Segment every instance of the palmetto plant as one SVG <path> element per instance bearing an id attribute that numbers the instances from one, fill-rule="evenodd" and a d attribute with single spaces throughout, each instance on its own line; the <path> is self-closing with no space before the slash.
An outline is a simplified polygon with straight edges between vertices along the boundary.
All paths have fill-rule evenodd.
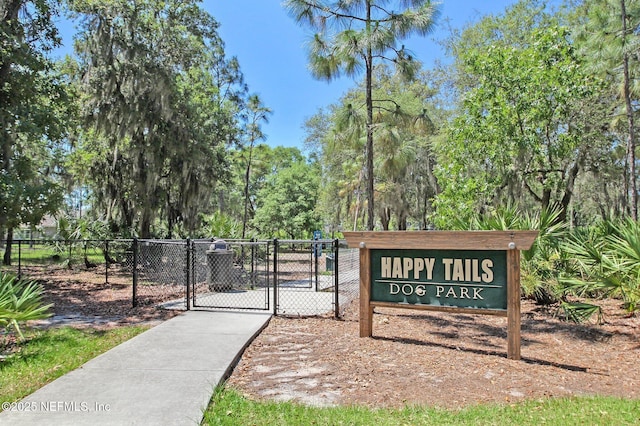
<path id="1" fill-rule="evenodd" d="M 495 211 L 473 218 L 469 224 L 458 223 L 457 227 L 478 230 L 538 230 L 539 234 L 531 248 L 522 252 L 522 272 L 521 283 L 524 296 L 535 299 L 537 303 L 550 304 L 557 302 L 560 295 L 558 280 L 559 272 L 562 268 L 563 260 L 563 254 L 558 248 L 560 242 L 568 232 L 566 223 L 559 220 L 561 212 L 560 208 L 552 208 L 544 209 L 534 213 L 524 213 L 517 207 L 513 205 L 505 205 Z"/>
<path id="2" fill-rule="evenodd" d="M 232 239 L 237 238 L 242 238 L 242 224 L 238 221 L 230 217 L 219 212 L 214 212 L 213 214 L 203 217 L 203 219 L 207 232 L 204 236 L 211 237 L 216 237 Z"/>
<path id="3" fill-rule="evenodd" d="M 626 308 L 630 313 L 634 313 L 640 309 L 640 226 L 638 222 L 629 218 L 617 222 L 607 221 L 599 227 L 576 233 L 561 247 L 572 258 L 571 265 L 575 270 L 561 281 L 566 292 L 570 292 L 580 296 L 586 295 L 600 297 L 618 297 L 622 299 Z"/>
<path id="4" fill-rule="evenodd" d="M 0 327 L 5 328 L 12 328 L 17 332 L 21 339 L 25 339 L 18 324 L 26 321 L 46 318 L 51 315 L 48 311 L 52 305 L 43 305 L 42 300 L 42 286 L 34 281 L 21 279 L 9 274 L 0 273 Z"/>

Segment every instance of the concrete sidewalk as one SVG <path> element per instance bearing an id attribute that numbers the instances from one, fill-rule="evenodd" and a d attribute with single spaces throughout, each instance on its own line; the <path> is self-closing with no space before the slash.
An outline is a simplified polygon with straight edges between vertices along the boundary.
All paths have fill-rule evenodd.
<path id="1" fill-rule="evenodd" d="M 181 315 L 165 322 L 143 333 L 99 356 L 73 371 L 52 382 L 16 404 L 15 410 L 0 412 L 0 425 L 198 425 L 214 391 L 235 364 L 244 349 L 268 323 L 271 314 L 249 312 L 187 311 Z"/>

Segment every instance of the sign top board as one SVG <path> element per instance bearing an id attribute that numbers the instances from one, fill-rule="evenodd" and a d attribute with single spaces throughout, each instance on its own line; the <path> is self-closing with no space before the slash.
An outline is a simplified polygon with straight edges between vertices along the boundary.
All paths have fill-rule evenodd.
<path id="1" fill-rule="evenodd" d="M 343 233 L 350 248 L 389 249 L 402 248 L 406 249 L 467 250 L 526 250 L 530 249 L 539 231 L 358 231 Z"/>

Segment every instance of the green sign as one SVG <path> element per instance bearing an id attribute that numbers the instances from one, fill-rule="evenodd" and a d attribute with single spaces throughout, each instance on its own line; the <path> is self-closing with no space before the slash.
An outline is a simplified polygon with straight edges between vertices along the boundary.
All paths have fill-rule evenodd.
<path id="1" fill-rule="evenodd" d="M 371 301 L 386 302 L 404 304 L 445 306 L 502 310 L 507 310 L 507 272 L 505 251 L 447 250 L 413 250 L 395 249 L 391 250 L 371 249 Z"/>

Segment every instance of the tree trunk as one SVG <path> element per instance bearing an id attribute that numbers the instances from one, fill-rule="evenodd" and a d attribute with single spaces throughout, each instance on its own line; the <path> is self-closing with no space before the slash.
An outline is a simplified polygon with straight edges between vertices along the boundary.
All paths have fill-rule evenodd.
<path id="1" fill-rule="evenodd" d="M 551 189 L 545 188 L 544 187 L 541 203 L 541 208 L 544 210 L 548 209 L 550 205 L 551 201 Z M 546 181 L 546 176 L 543 182 L 543 183 L 543 185 Z"/>
<path id="2" fill-rule="evenodd" d="M 139 224 L 139 238 L 150 238 L 150 230 L 153 212 L 152 211 L 153 207 L 151 201 L 155 192 L 155 188 L 151 188 L 148 176 L 148 171 L 145 156 L 144 148 L 141 148 L 137 156 L 137 175 L 136 179 L 137 185 L 137 195 L 136 199 L 137 205 L 137 209 L 141 211 L 141 218 Z M 141 138 L 133 138 L 140 147 L 144 146 L 144 138 L 140 137 Z"/>
<path id="3" fill-rule="evenodd" d="M 406 209 L 403 208 L 398 211 L 398 221 L 397 228 L 399 231 L 403 231 L 407 229 L 407 218 Z"/>
<path id="4" fill-rule="evenodd" d="M 385 232 L 389 230 L 389 226 L 391 211 L 389 207 L 385 207 L 381 209 L 381 211 L 380 216 L 382 228 Z"/>
<path id="5" fill-rule="evenodd" d="M 11 265 L 12 250 L 13 238 L 13 229 L 12 227 L 8 227 L 6 237 L 6 243 L 5 252 L 3 258 L 3 264 L 8 266 Z"/>
<path id="6" fill-rule="evenodd" d="M 225 192 L 225 191 L 220 190 L 222 191 L 218 191 L 218 209 L 221 213 L 225 213 L 226 207 L 226 203 L 224 198 Z"/>
<path id="7" fill-rule="evenodd" d="M 142 218 L 141 218 L 139 227 L 140 231 L 139 236 L 144 239 L 146 238 L 150 238 L 151 236 L 150 230 L 151 226 L 151 213 L 148 208 L 143 210 L 142 214 Z"/>
<path id="8" fill-rule="evenodd" d="M 570 202 L 572 198 L 573 192 L 575 186 L 575 182 L 578 175 L 580 169 L 579 165 L 579 161 L 577 160 L 570 170 L 568 175 L 564 193 L 563 197 L 561 201 L 561 209 L 560 214 L 558 218 L 558 222 L 562 222 L 566 221 Z"/>
<path id="9" fill-rule="evenodd" d="M 253 140 L 250 145 L 249 152 L 249 156 L 245 173 L 244 198 L 244 209 L 243 218 L 242 235 L 242 239 L 245 239 L 248 219 L 249 190 L 249 185 L 250 173 L 252 160 Z"/>
<path id="10" fill-rule="evenodd" d="M 366 163 L 367 177 L 366 191 L 367 193 L 367 230 L 373 230 L 375 221 L 374 194 L 374 171 L 373 167 L 374 163 L 373 159 L 374 155 L 373 150 L 373 109 L 372 86 L 373 61 L 372 50 L 368 45 L 366 55 L 366 97 L 367 119 Z M 371 2 L 367 0 L 367 32 L 370 33 L 371 11 Z"/>
<path id="11" fill-rule="evenodd" d="M 12 42 L 3 37 L 3 49 L 8 47 L 0 58 L 0 105 L 4 106 L 8 105 L 15 104 L 16 100 L 11 97 L 11 72 L 14 64 L 10 61 L 13 53 Z M 19 40 L 22 41 L 24 37 L 22 33 L 18 22 L 19 12 L 23 5 L 23 0 L 3 0 L 0 6 L 0 20 L 3 24 L 3 30 L 7 32 L 9 37 L 14 36 Z M 11 116 L 0 113 L 0 171 L 7 173 L 10 168 L 12 157 L 14 138 L 10 129 L 13 125 Z M 10 218 L 0 212 L 0 228 L 4 227 Z M 10 251 L 10 244 L 7 249 Z"/>
<path id="12" fill-rule="evenodd" d="M 3 0 L 2 5 L 0 5 L 0 22 L 5 23 L 5 28 L 10 32 L 9 36 L 12 35 L 19 39 L 23 39 L 24 34 L 17 34 L 19 25 L 18 22 L 19 12 L 23 4 L 23 0 Z M 4 89 L 9 77 L 8 76 L 11 70 L 12 64 L 10 61 L 5 62 L 5 56 L 0 63 L 0 88 Z M 3 90 L 0 90 L 0 96 L 3 96 Z M 6 44 L 10 46 L 11 42 Z M 11 54 L 11 49 L 9 46 L 10 52 Z M 5 54 L 8 52 L 2 52 Z"/>
<path id="13" fill-rule="evenodd" d="M 632 103 L 630 86 L 631 82 L 629 67 L 629 56 L 627 52 L 623 52 L 623 90 L 628 126 L 627 154 L 628 180 L 628 185 L 630 208 L 631 217 L 636 221 L 638 217 L 637 212 L 637 192 L 635 164 L 635 132 L 634 113 Z M 626 21 L 627 17 L 625 0 L 620 0 L 621 4 L 621 9 L 622 33 L 626 38 L 627 30 L 627 26 Z"/>
<path id="14" fill-rule="evenodd" d="M 168 229 L 167 234 L 167 238 L 172 240 L 173 236 L 173 229 L 175 222 L 173 214 L 173 210 L 171 204 L 169 191 L 167 191 L 166 198 L 167 220 L 167 227 Z"/>

